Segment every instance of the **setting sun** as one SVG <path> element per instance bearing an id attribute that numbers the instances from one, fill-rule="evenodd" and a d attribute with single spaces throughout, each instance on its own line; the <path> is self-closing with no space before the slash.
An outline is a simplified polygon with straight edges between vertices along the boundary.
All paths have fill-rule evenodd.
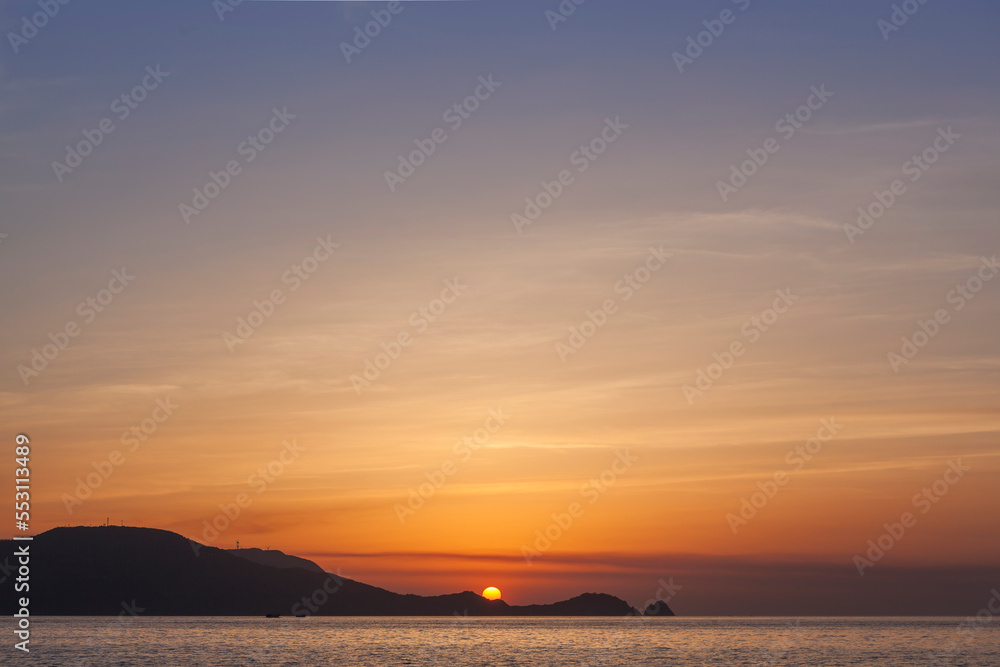
<path id="1" fill-rule="evenodd" d="M 491 586 L 487 588 L 483 591 L 482 596 L 488 600 L 497 600 L 501 598 L 501 593 L 499 589 Z"/>

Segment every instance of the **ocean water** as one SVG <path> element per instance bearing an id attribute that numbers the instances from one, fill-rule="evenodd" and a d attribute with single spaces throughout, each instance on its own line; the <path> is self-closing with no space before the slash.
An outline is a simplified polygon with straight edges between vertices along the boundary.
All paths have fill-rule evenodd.
<path id="1" fill-rule="evenodd" d="M 334 665 L 397 666 L 447 665 L 453 667 L 488 665 L 514 666 L 723 665 L 868 665 L 889 666 L 942 665 L 994 667 L 1000 665 L 1000 634 L 997 622 L 976 622 L 958 618 L 554 618 L 337 618 L 125 617 L 52 617 L 33 619 L 30 655 L 5 646 L 0 650 L 0 663 L 59 666 L 94 665 L 177 667 L 192 665 L 219 666 L 287 665 L 304 666 Z M 4 633 L 10 643 L 14 633 Z"/>

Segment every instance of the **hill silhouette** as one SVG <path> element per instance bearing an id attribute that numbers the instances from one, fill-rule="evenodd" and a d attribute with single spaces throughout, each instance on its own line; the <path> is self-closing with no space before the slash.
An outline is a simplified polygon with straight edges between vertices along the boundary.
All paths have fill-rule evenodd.
<path id="1" fill-rule="evenodd" d="M 675 616 L 674 612 L 669 607 L 665 601 L 659 600 L 647 606 L 643 613 L 644 616 Z"/>
<path id="2" fill-rule="evenodd" d="M 400 594 L 324 572 L 312 561 L 280 553 L 246 548 L 236 552 L 200 545 L 169 531 L 146 528 L 106 526 L 56 528 L 36 536 L 31 543 L 31 614 L 36 615 L 116 615 L 133 603 L 145 615 L 235 615 L 444 616 L 623 616 L 637 613 L 628 603 L 611 595 L 590 593 L 549 605 L 512 606 L 500 600 L 490 602 L 473 592 L 436 596 Z M 1 586 L 0 613 L 13 615 L 19 593 L 14 594 L 14 576 L 8 576 Z M 0 564 L 14 563 L 15 541 L 0 541 Z"/>
<path id="3" fill-rule="evenodd" d="M 323 573 L 324 571 L 319 565 L 311 561 L 297 556 L 286 554 L 277 550 L 264 550 L 257 548 L 228 549 L 229 554 L 263 565 L 283 569 L 294 568 L 303 569 L 314 572 Z"/>

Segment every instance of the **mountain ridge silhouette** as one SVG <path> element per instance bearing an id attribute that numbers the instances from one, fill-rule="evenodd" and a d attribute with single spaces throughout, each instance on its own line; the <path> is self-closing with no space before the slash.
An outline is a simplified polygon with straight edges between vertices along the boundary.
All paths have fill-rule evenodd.
<path id="1" fill-rule="evenodd" d="M 59 527 L 37 535 L 31 542 L 0 541 L 0 564 L 15 563 L 14 551 L 23 545 L 30 544 L 30 591 L 14 592 L 15 575 L 0 583 L 0 613 L 13 614 L 21 597 L 29 597 L 32 615 L 119 615 L 125 607 L 147 616 L 262 616 L 266 614 L 344 616 L 618 616 L 641 614 L 622 599 L 602 593 L 587 593 L 552 604 L 513 606 L 501 600 L 489 601 L 472 591 L 434 596 L 396 593 L 325 572 L 311 561 L 284 553 L 254 549 L 226 550 L 199 544 L 175 533 L 155 528 L 107 526 L 93 527 Z"/>

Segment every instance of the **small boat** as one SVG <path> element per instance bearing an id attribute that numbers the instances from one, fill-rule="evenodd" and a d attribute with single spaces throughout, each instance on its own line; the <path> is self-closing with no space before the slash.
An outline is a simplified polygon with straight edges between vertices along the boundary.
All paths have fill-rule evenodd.
<path id="1" fill-rule="evenodd" d="M 269 614 L 271 613 L 265 615 L 266 618 L 280 618 L 280 615 L 278 614 Z"/>
<path id="2" fill-rule="evenodd" d="M 304 614 L 298 614 L 297 613 L 296 618 L 304 618 L 308 615 Z"/>

